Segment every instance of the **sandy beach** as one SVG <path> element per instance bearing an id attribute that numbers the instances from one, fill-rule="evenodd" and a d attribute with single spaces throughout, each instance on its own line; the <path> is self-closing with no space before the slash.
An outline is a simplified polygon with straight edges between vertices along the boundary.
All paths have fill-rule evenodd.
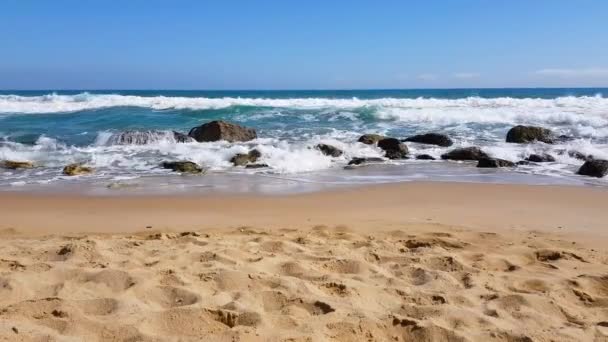
<path id="1" fill-rule="evenodd" d="M 0 339 L 9 341 L 459 341 L 608 341 L 608 230 L 607 192 L 604 188 L 444 183 L 405 183 L 303 194 L 267 196 L 122 196 L 90 197 L 73 194 L 0 193 Z"/>

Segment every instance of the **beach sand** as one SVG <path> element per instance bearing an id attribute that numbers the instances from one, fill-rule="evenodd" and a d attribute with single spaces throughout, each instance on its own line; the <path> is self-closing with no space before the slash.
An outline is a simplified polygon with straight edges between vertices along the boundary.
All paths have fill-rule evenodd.
<path id="1" fill-rule="evenodd" d="M 404 183 L 291 195 L 121 196 L 92 197 L 75 194 L 0 194 L 0 340 L 17 341 L 608 341 L 608 191 L 602 188 L 450 183 Z"/>

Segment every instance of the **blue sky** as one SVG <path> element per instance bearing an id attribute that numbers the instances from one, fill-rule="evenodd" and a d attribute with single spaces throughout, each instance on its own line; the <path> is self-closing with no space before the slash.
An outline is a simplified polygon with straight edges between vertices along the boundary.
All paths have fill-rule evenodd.
<path id="1" fill-rule="evenodd" d="M 399 88 L 608 86 L 608 0 L 494 0 L 358 1 L 276 0 L 237 1 L 77 0 L 5 0 L 0 2 L 0 89 L 290 89 Z"/>

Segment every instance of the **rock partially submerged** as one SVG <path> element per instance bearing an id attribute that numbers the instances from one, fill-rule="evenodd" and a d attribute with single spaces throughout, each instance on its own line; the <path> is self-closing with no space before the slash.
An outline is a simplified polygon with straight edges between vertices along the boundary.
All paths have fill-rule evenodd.
<path id="1" fill-rule="evenodd" d="M 19 161 L 5 160 L 0 163 L 1 168 L 2 167 L 8 169 L 16 170 L 17 169 L 29 169 L 34 168 L 34 163 L 29 161 Z"/>
<path id="2" fill-rule="evenodd" d="M 249 164 L 244 167 L 247 169 L 255 169 L 266 168 L 270 167 L 268 165 L 263 163 L 258 163 L 260 164 Z"/>
<path id="3" fill-rule="evenodd" d="M 445 134 L 433 133 L 425 133 L 427 134 L 416 135 L 405 139 L 402 141 L 409 142 L 413 142 L 423 144 L 438 145 L 436 146 L 447 147 L 453 145 L 453 141 Z"/>
<path id="4" fill-rule="evenodd" d="M 113 145 L 145 145 L 165 140 L 181 143 L 192 142 L 194 139 L 183 133 L 175 131 L 143 130 L 145 131 L 131 130 L 120 132 L 112 135 L 108 141 L 108 144 Z"/>
<path id="5" fill-rule="evenodd" d="M 73 176 L 89 174 L 93 173 L 93 168 L 77 163 L 73 163 L 68 165 L 64 167 L 63 172 L 63 174 L 69 176 Z"/>
<path id="6" fill-rule="evenodd" d="M 589 161 L 594 159 L 595 158 L 591 155 L 587 155 L 579 151 L 573 150 L 562 150 L 558 151 L 558 154 L 561 155 L 567 154 L 569 157 L 584 161 Z"/>
<path id="7" fill-rule="evenodd" d="M 489 156 L 478 147 L 467 147 L 463 148 L 458 148 L 450 151 L 442 155 L 441 158 L 445 160 L 456 160 L 460 161 L 471 160 L 479 160 L 485 158 L 489 158 Z"/>
<path id="8" fill-rule="evenodd" d="M 417 161 L 418 160 L 435 160 L 436 158 L 430 155 L 426 154 L 420 154 L 416 156 Z"/>
<path id="9" fill-rule="evenodd" d="M 550 144 L 554 144 L 554 135 L 552 131 L 543 127 L 518 125 L 510 129 L 507 134 L 506 138 L 506 142 L 513 143 L 528 143 L 538 141 Z"/>
<path id="10" fill-rule="evenodd" d="M 593 160 L 589 160 L 584 163 L 580 168 L 577 173 L 580 175 L 584 175 L 593 177 L 602 178 L 608 174 L 608 160 L 595 159 Z"/>
<path id="11" fill-rule="evenodd" d="M 381 140 L 386 138 L 387 137 L 377 134 L 363 134 L 357 141 L 368 145 L 372 145 L 376 144 Z"/>
<path id="12" fill-rule="evenodd" d="M 348 164 L 349 166 L 353 166 L 365 164 L 374 163 L 380 163 L 384 161 L 384 159 L 376 157 L 355 157 L 350 160 Z"/>
<path id="13" fill-rule="evenodd" d="M 378 142 L 378 147 L 385 151 L 386 158 L 391 159 L 403 159 L 407 157 L 408 151 L 407 146 L 398 139 L 394 138 L 384 138 Z"/>
<path id="14" fill-rule="evenodd" d="M 502 159 L 496 158 L 481 158 L 483 159 L 479 159 L 477 166 L 479 168 L 490 168 L 509 167 L 514 167 L 517 165 L 516 164 L 510 161 Z"/>
<path id="15" fill-rule="evenodd" d="M 249 152 L 245 154 L 240 153 L 235 155 L 230 161 L 236 166 L 242 166 L 246 165 L 250 163 L 255 163 L 261 156 L 261 152 L 256 149 L 254 149 Z"/>
<path id="16" fill-rule="evenodd" d="M 188 135 L 199 142 L 208 142 L 224 140 L 229 142 L 244 141 L 248 141 L 257 138 L 257 134 L 255 129 L 245 127 L 229 122 L 218 120 L 220 121 L 212 121 L 191 129 Z"/>
<path id="17" fill-rule="evenodd" d="M 556 161 L 554 157 L 548 154 L 544 153 L 545 154 L 531 154 L 524 160 L 527 161 L 539 163 L 548 162 L 554 162 Z"/>
<path id="18" fill-rule="evenodd" d="M 193 162 L 189 161 L 172 161 L 170 162 L 163 162 L 160 166 L 166 169 L 169 169 L 175 172 L 187 173 L 198 174 L 203 173 L 203 169 L 197 164 Z"/>
<path id="19" fill-rule="evenodd" d="M 320 144 L 316 145 L 316 149 L 317 149 L 323 153 L 324 155 L 334 157 L 339 157 L 343 154 L 342 150 L 334 146 L 326 144 Z"/>

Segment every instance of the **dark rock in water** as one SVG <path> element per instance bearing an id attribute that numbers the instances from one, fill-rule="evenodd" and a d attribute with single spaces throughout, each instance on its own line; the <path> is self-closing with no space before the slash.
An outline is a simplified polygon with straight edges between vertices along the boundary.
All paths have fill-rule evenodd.
<path id="1" fill-rule="evenodd" d="M 483 159 L 479 159 L 477 166 L 479 168 L 489 168 L 508 167 L 512 167 L 516 166 L 516 164 L 510 161 L 504 160 L 505 159 L 493 158 L 481 158 Z"/>
<path id="2" fill-rule="evenodd" d="M 253 163 L 257 161 L 261 156 L 261 151 L 260 153 L 257 149 L 255 149 L 246 154 L 238 154 L 234 156 L 231 160 L 232 163 L 236 166 L 243 166 L 249 163 Z"/>
<path id="3" fill-rule="evenodd" d="M 248 154 L 250 158 L 250 161 L 254 162 L 262 156 L 262 153 L 258 150 L 256 149 L 252 149 Z"/>
<path id="4" fill-rule="evenodd" d="M 526 166 L 530 165 L 531 166 L 538 165 L 534 162 L 533 162 L 526 160 L 521 160 L 516 163 L 517 165 Z"/>
<path id="5" fill-rule="evenodd" d="M 384 161 L 384 159 L 376 157 L 354 157 L 356 158 L 352 158 L 349 162 L 348 165 L 360 165 L 370 163 L 379 163 Z"/>
<path id="6" fill-rule="evenodd" d="M 249 163 L 250 161 L 250 159 L 249 154 L 238 153 L 233 157 L 232 157 L 230 161 L 236 166 L 243 166 Z"/>
<path id="7" fill-rule="evenodd" d="M 63 174 L 68 176 L 72 176 L 88 174 L 92 173 L 94 170 L 90 167 L 84 166 L 81 164 L 76 163 L 65 166 L 63 170 Z"/>
<path id="8" fill-rule="evenodd" d="M 191 129 L 188 135 L 199 142 L 205 142 L 225 140 L 229 142 L 242 141 L 248 141 L 257 138 L 257 134 L 254 129 L 245 127 L 224 121 L 213 121 Z"/>
<path id="9" fill-rule="evenodd" d="M 556 143 L 557 142 L 566 142 L 571 141 L 575 139 L 575 137 L 566 135 L 560 135 L 554 139 Z"/>
<path id="10" fill-rule="evenodd" d="M 334 157 L 340 157 L 343 153 L 343 151 L 331 145 L 323 144 L 318 144 L 317 146 L 316 144 L 316 149 L 320 150 L 324 155 Z"/>
<path id="11" fill-rule="evenodd" d="M 417 135 L 404 139 L 403 141 L 410 142 L 435 145 L 443 147 L 448 147 L 454 144 L 453 142 L 447 135 L 435 133 L 429 133 L 425 134 Z"/>
<path id="12" fill-rule="evenodd" d="M 441 158 L 445 160 L 479 160 L 483 158 L 489 158 L 489 156 L 478 147 L 466 147 L 464 148 L 458 148 L 450 151 L 442 155 Z"/>
<path id="13" fill-rule="evenodd" d="M 608 160 L 595 159 L 591 160 L 585 162 L 580 168 L 577 173 L 580 175 L 584 175 L 593 177 L 602 178 L 608 174 Z"/>
<path id="14" fill-rule="evenodd" d="M 266 164 L 249 164 L 244 168 L 249 169 L 254 169 L 265 168 L 270 167 Z"/>
<path id="15" fill-rule="evenodd" d="M 591 155 L 586 155 L 583 153 L 578 151 L 570 150 L 568 151 L 563 151 L 559 154 L 563 154 L 565 152 L 571 157 L 580 160 L 585 161 L 589 161 L 594 159 L 595 158 Z"/>
<path id="16" fill-rule="evenodd" d="M 527 126 L 519 125 L 510 129 L 507 133 L 506 142 L 513 143 L 527 143 L 537 141 L 543 142 L 549 144 L 554 144 L 554 136 L 552 132 L 548 129 L 540 127 L 532 126 Z"/>
<path id="17" fill-rule="evenodd" d="M 525 160 L 527 161 L 540 163 L 545 162 L 554 162 L 556 161 L 554 157 L 548 154 L 530 154 Z"/>
<path id="18" fill-rule="evenodd" d="M 185 134 L 174 131 L 168 131 L 148 130 L 142 131 L 132 130 L 128 130 L 119 133 L 113 134 L 110 138 L 108 142 L 111 145 L 144 145 L 165 140 L 173 140 L 178 143 L 192 142 L 194 139 Z"/>
<path id="19" fill-rule="evenodd" d="M 203 172 L 203 169 L 197 164 L 193 162 L 187 161 L 175 161 L 173 162 L 163 162 L 161 165 L 163 168 L 173 170 L 174 172 L 189 173 L 198 174 Z"/>
<path id="20" fill-rule="evenodd" d="M 406 145 L 402 143 L 399 139 L 393 138 L 386 138 L 378 141 L 378 147 L 379 147 L 386 152 L 385 156 L 390 159 L 401 159 L 406 158 L 408 153 L 408 149 Z"/>
<path id="21" fill-rule="evenodd" d="M 1 162 L 0 161 L 0 166 L 7 169 L 13 169 L 11 170 L 22 169 L 30 169 L 34 167 L 34 163 L 29 161 L 17 161 L 5 160 Z"/>
<path id="22" fill-rule="evenodd" d="M 434 158 L 434 157 L 427 154 L 419 154 L 421 155 L 417 155 L 416 158 L 418 160 L 434 160 L 437 158 Z"/>
<path id="23" fill-rule="evenodd" d="M 385 138 L 384 136 L 376 134 L 364 134 L 366 135 L 362 135 L 357 141 L 365 144 L 372 145 L 377 143 L 381 140 Z"/>

